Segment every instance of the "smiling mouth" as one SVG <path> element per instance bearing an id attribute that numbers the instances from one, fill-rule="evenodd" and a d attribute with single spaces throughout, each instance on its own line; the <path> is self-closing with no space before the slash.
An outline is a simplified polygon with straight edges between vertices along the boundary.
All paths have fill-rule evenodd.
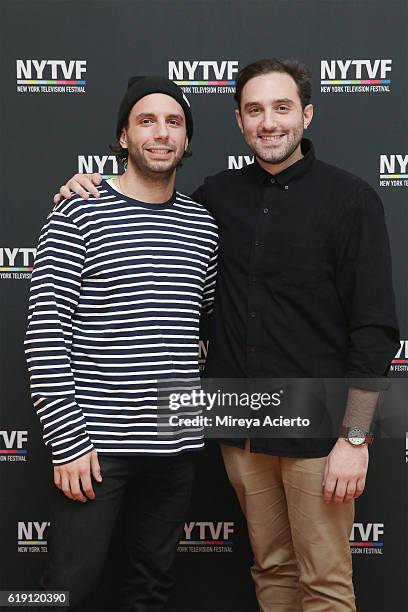
<path id="1" fill-rule="evenodd" d="M 260 135 L 259 137 L 263 142 L 268 143 L 275 143 L 280 141 L 285 135 L 286 134 L 280 134 L 278 135 Z"/>
<path id="2" fill-rule="evenodd" d="M 173 152 L 173 150 L 168 148 L 148 148 L 146 149 L 149 153 L 161 155 L 166 155 Z"/>

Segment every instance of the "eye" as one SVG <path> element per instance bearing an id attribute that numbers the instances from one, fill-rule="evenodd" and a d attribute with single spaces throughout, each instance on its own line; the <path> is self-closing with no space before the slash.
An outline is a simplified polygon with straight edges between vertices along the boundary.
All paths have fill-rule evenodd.
<path id="1" fill-rule="evenodd" d="M 177 126 L 181 123 L 179 119 L 175 118 L 168 120 L 168 123 L 173 126 Z"/>
<path id="2" fill-rule="evenodd" d="M 143 125 L 148 125 L 152 123 L 152 119 L 150 118 L 144 118 L 144 120 L 143 118 L 141 122 L 142 124 Z"/>
<path id="3" fill-rule="evenodd" d="M 258 114 L 260 112 L 260 108 L 258 107 L 252 107 L 251 109 L 250 107 L 249 113 L 252 114 Z"/>
<path id="4" fill-rule="evenodd" d="M 289 111 L 289 107 L 288 107 L 284 105 L 280 105 L 278 108 L 279 111 L 281 112 L 285 112 Z"/>

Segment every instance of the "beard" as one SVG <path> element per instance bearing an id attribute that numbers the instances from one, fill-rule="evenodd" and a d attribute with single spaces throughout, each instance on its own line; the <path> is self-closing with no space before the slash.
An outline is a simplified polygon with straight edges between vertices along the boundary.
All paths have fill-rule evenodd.
<path id="1" fill-rule="evenodd" d="M 304 129 L 302 124 L 288 132 L 280 130 L 276 133 L 283 133 L 282 142 L 279 144 L 272 146 L 264 145 L 260 139 L 261 136 L 274 136 L 273 132 L 269 134 L 261 132 L 252 140 L 246 142 L 256 157 L 267 163 L 279 164 L 287 160 L 292 155 L 299 145 L 302 140 Z"/>
<path id="2" fill-rule="evenodd" d="M 149 154 L 134 147 L 129 142 L 128 151 L 128 160 L 141 174 L 149 176 L 152 178 L 161 180 L 171 176 L 179 164 L 184 154 L 184 149 L 177 152 L 171 145 L 163 145 L 161 148 L 167 148 L 171 149 L 172 153 L 168 159 L 154 159 L 149 157 Z M 157 144 L 152 146 L 152 148 L 159 148 Z"/>

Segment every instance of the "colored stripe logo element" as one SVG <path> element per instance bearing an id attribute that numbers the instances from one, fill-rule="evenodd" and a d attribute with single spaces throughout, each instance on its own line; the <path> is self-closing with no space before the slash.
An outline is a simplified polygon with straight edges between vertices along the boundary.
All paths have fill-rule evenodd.
<path id="1" fill-rule="evenodd" d="M 33 271 L 33 267 L 0 267 L 0 272 L 31 272 Z"/>
<path id="2" fill-rule="evenodd" d="M 392 179 L 401 178 L 406 179 L 408 178 L 408 174 L 380 174 L 380 178 L 383 179 Z"/>
<path id="3" fill-rule="evenodd" d="M 370 79 L 372 80 L 321 80 L 321 84 L 327 85 L 342 84 L 363 84 L 367 85 L 372 84 L 379 84 L 383 85 L 392 83 L 389 79 L 384 79 L 380 80 L 374 79 Z"/>
<path id="4" fill-rule="evenodd" d="M 408 364 L 408 359 L 395 359 L 390 363 L 393 364 Z"/>
<path id="5" fill-rule="evenodd" d="M 86 80 L 17 80 L 17 84 L 22 85 L 86 85 Z"/>
<path id="6" fill-rule="evenodd" d="M 370 541 L 372 542 L 350 542 L 350 546 L 356 547 L 371 548 L 382 548 L 384 543 L 380 542 L 374 542 Z"/>
<path id="7" fill-rule="evenodd" d="M 43 540 L 40 541 L 36 540 L 18 540 L 18 545 L 47 545 L 47 541 Z"/>
<path id="8" fill-rule="evenodd" d="M 10 449 L 8 450 L 0 450 L 0 454 L 23 455 L 27 455 L 28 451 L 24 449 L 20 449 L 16 450 L 14 449 L 10 450 Z"/>
<path id="9" fill-rule="evenodd" d="M 210 80 L 204 81 L 192 80 L 190 81 L 174 81 L 177 85 L 181 86 L 192 85 L 210 85 L 215 86 L 224 85 L 235 86 L 236 81 L 235 80 L 225 81 L 208 81 Z"/>
<path id="10" fill-rule="evenodd" d="M 180 540 L 178 545 L 232 545 L 234 541 L 228 540 L 229 541 L 220 540 L 218 541 L 210 540 L 190 541 Z"/>

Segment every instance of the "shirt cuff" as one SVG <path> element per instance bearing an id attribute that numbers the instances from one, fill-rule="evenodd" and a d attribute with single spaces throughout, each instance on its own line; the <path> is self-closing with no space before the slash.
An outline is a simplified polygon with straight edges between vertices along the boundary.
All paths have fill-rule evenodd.
<path id="1" fill-rule="evenodd" d="M 63 443 L 60 444 L 52 443 L 52 461 L 54 465 L 62 465 L 70 462 L 94 450 L 94 447 L 88 435 L 85 433 L 80 436 L 69 439 L 64 439 Z"/>
<path id="2" fill-rule="evenodd" d="M 384 377 L 373 378 L 355 377 L 346 377 L 346 383 L 349 388 L 355 388 L 370 391 L 384 391 L 388 389 L 391 384 L 391 380 Z"/>

